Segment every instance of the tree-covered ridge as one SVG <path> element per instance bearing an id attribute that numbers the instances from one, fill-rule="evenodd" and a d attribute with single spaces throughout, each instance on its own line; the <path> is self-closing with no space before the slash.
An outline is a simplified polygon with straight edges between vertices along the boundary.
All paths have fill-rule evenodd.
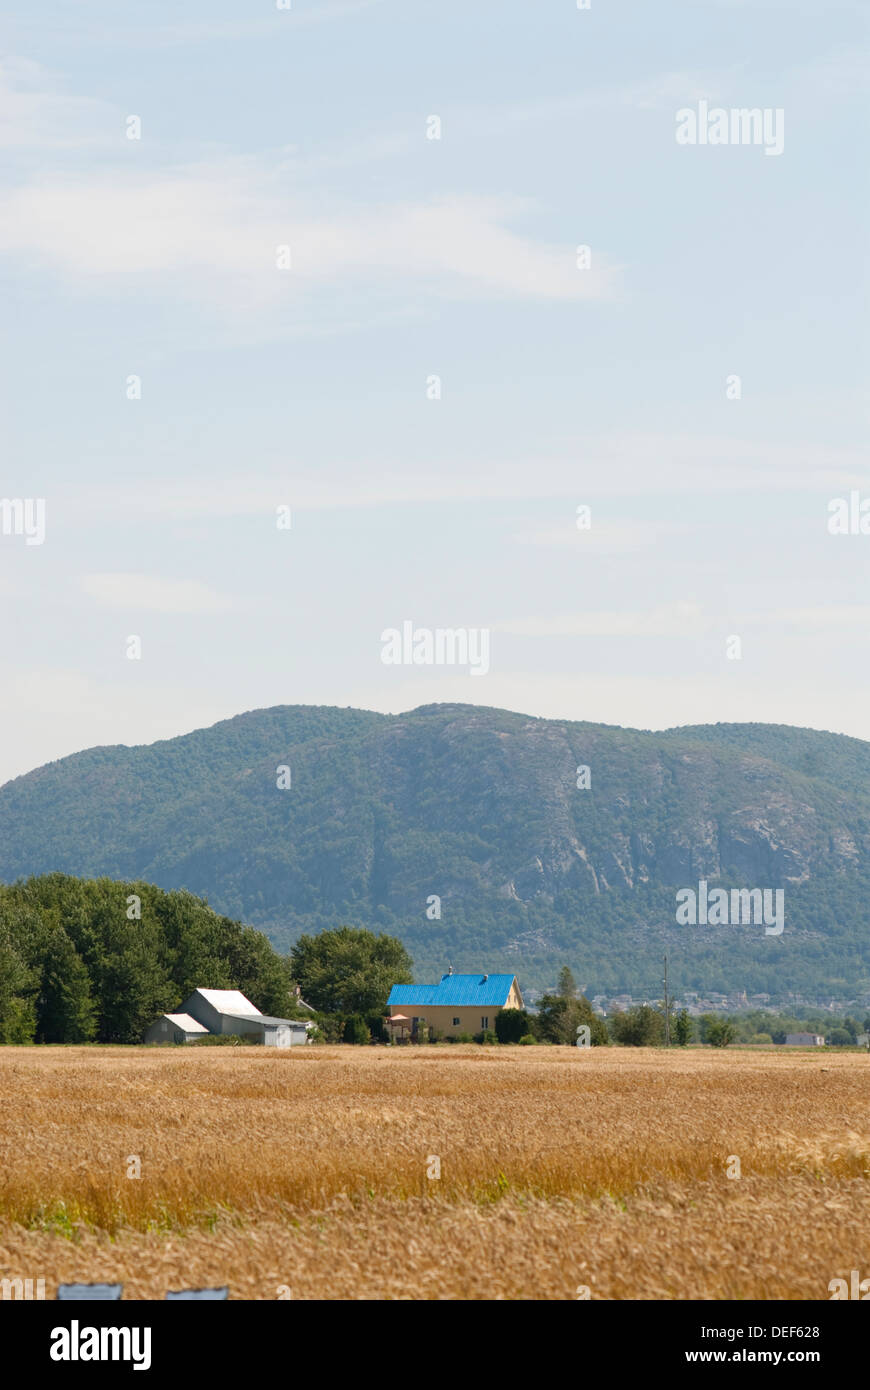
<path id="1" fill-rule="evenodd" d="M 848 995 L 870 986 L 870 744 L 843 736 L 773 725 L 716 725 L 654 733 L 583 722 L 548 720 L 477 706 L 433 704 L 395 717 L 351 709 L 289 706 L 249 713 L 188 735 L 143 747 L 98 748 L 58 761 L 0 787 L 0 879 L 53 871 L 150 882 L 203 895 L 219 910 L 261 928 L 285 951 L 299 936 L 344 922 L 399 936 L 412 953 L 419 978 L 436 978 L 451 961 L 457 970 L 520 970 L 527 985 L 548 989 L 562 960 L 570 959 L 585 989 L 613 993 L 654 991 L 663 944 L 671 950 L 676 989 Z M 718 930 L 676 927 L 674 894 L 702 878 L 725 887 L 786 888 L 786 930 L 777 940 L 750 926 Z M 289 766 L 291 785 L 280 789 L 276 771 Z M 578 767 L 589 767 L 589 787 L 578 787 Z"/>
<path id="2" fill-rule="evenodd" d="M 264 1013 L 287 1017 L 292 1004 L 289 966 L 260 932 L 214 912 L 206 903 L 183 891 L 164 892 L 142 881 L 80 880 L 57 873 L 0 888 L 0 1042 L 139 1042 L 147 1026 L 162 1012 L 173 1011 L 195 987 L 238 988 Z"/>

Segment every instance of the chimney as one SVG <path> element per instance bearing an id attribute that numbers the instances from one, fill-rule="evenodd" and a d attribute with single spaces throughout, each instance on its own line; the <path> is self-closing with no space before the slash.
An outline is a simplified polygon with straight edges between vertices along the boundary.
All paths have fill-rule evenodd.
<path id="1" fill-rule="evenodd" d="M 484 974 L 483 977 L 483 982 L 487 982 L 489 977 L 488 974 Z"/>
<path id="2" fill-rule="evenodd" d="M 449 976 L 452 976 L 454 972 L 454 969 L 452 964 L 450 964 L 448 968 L 448 972 L 447 972 Z"/>

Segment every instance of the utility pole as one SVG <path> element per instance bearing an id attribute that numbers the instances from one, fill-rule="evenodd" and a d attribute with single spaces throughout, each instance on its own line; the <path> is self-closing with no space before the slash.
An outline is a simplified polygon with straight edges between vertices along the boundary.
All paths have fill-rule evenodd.
<path id="1" fill-rule="evenodd" d="M 670 1047 L 670 1024 L 669 1009 L 668 976 L 668 958 L 666 952 L 664 958 L 664 1000 L 665 1022 L 665 1046 Z"/>

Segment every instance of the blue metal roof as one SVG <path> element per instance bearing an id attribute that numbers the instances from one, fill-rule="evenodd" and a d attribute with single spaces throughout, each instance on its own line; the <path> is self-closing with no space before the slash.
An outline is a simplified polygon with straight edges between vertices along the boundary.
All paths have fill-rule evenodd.
<path id="1" fill-rule="evenodd" d="M 438 985 L 417 984 L 407 985 L 399 984 L 392 986 L 387 1005 L 421 1007 L 434 1005 L 503 1007 L 506 1003 L 515 975 L 511 974 L 491 974 L 487 976 L 479 974 L 445 974 Z"/>

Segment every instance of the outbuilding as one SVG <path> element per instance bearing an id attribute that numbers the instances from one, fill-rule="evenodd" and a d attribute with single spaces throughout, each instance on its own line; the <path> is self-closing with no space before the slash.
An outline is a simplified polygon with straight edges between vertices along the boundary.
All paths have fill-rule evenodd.
<path id="1" fill-rule="evenodd" d="M 209 1035 L 231 1035 L 249 1038 L 262 1045 L 284 1048 L 307 1043 L 312 1021 L 294 1020 L 263 1015 L 239 990 L 217 990 L 198 988 L 182 1004 L 179 1013 L 162 1015 L 146 1032 L 144 1042 L 185 1042 Z"/>
<path id="2" fill-rule="evenodd" d="M 184 1043 L 208 1035 L 208 1029 L 187 1013 L 166 1014 L 152 1024 L 145 1034 L 144 1043 Z"/>

